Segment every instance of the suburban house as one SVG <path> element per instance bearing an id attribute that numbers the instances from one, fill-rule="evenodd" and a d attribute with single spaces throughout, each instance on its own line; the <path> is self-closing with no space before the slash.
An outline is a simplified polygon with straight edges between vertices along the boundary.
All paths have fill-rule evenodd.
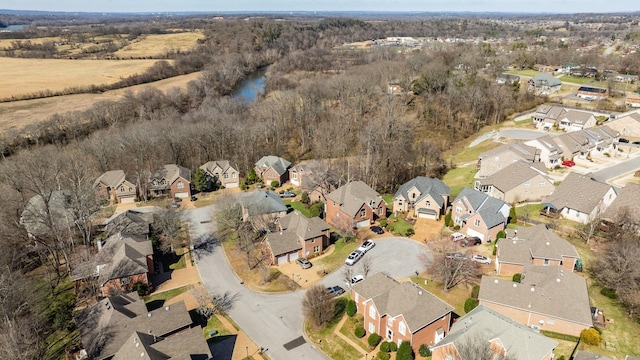
<path id="1" fill-rule="evenodd" d="M 165 165 L 151 174 L 149 181 L 150 185 L 150 192 L 152 196 L 170 196 L 173 198 L 190 198 L 191 194 L 191 171 L 183 167 L 173 164 Z"/>
<path id="2" fill-rule="evenodd" d="M 549 73 L 544 72 L 536 75 L 528 81 L 527 86 L 527 90 L 536 94 L 541 95 L 550 95 L 556 93 L 560 90 L 562 84 L 560 80 L 554 77 Z"/>
<path id="3" fill-rule="evenodd" d="M 576 157 L 584 158 L 589 152 L 592 148 L 592 145 L 585 133 L 581 131 L 575 131 L 573 132 L 565 133 L 554 138 L 554 142 L 555 140 L 562 150 L 563 155 L 565 159 L 573 159 Z"/>
<path id="4" fill-rule="evenodd" d="M 308 194 L 311 203 L 320 201 L 324 202 L 327 195 L 339 187 L 341 180 L 339 175 L 329 167 L 328 163 L 317 160 L 308 160 L 293 166 L 289 169 L 289 178 L 292 185 L 300 186 L 302 190 Z"/>
<path id="5" fill-rule="evenodd" d="M 460 231 L 470 236 L 474 236 L 478 237 L 485 242 L 490 242 L 496 238 L 497 234 L 505 229 L 508 219 L 511 206 L 503 201 L 492 197 L 482 192 L 465 187 L 451 205 L 452 211 L 452 217 L 455 224 L 460 226 Z"/>
<path id="6" fill-rule="evenodd" d="M 608 98 L 609 94 L 609 89 L 591 87 L 587 86 L 581 86 L 578 90 L 577 97 L 590 101 L 596 100 L 600 100 Z"/>
<path id="7" fill-rule="evenodd" d="M 154 221 L 153 212 L 144 212 L 137 210 L 128 210 L 123 212 L 115 214 L 103 222 L 101 230 L 105 231 L 107 237 L 119 233 L 124 233 L 148 237 L 151 225 Z"/>
<path id="8" fill-rule="evenodd" d="M 577 131 L 583 129 L 590 128 L 596 125 L 597 121 L 593 113 L 581 111 L 570 110 L 566 112 L 566 113 L 559 117 L 558 126 L 559 129 L 562 129 L 568 132 Z"/>
<path id="9" fill-rule="evenodd" d="M 507 229 L 507 238 L 502 240 L 497 244 L 496 259 L 495 266 L 498 275 L 511 276 L 517 273 L 523 273 L 525 265 L 550 266 L 559 266 L 570 272 L 574 270 L 579 256 L 573 245 L 556 234 L 544 224 L 541 224 L 530 227 L 519 227 L 515 230 Z"/>
<path id="10" fill-rule="evenodd" d="M 484 305 L 526 326 L 538 329 L 578 336 L 583 329 L 592 327 L 593 323 L 586 279 L 558 266 L 545 266 L 525 265 L 520 283 L 494 278 L 487 276 L 482 276 L 478 298 L 480 305 Z"/>
<path id="11" fill-rule="evenodd" d="M 628 182 L 618 193 L 618 195 L 611 204 L 605 211 L 602 217 L 609 223 L 617 223 L 622 222 L 622 226 L 626 227 L 626 231 L 634 231 L 637 233 L 640 229 L 640 204 L 638 200 L 640 197 L 640 184 Z"/>
<path id="12" fill-rule="evenodd" d="M 511 85 L 515 83 L 520 83 L 520 76 L 513 74 L 502 73 L 497 76 L 496 81 L 497 84 L 504 84 Z"/>
<path id="13" fill-rule="evenodd" d="M 517 141 L 513 143 L 506 144 L 480 154 L 478 158 L 478 172 L 475 177 L 480 179 L 485 178 L 504 168 L 514 162 L 521 160 L 529 162 L 535 162 L 540 161 L 540 150 L 534 147 L 527 145 L 521 141 Z"/>
<path id="14" fill-rule="evenodd" d="M 582 175 L 571 171 L 552 194 L 545 198 L 541 203 L 546 207 L 541 210 L 541 214 L 552 217 L 556 217 L 561 216 L 567 219 L 585 224 L 601 216 L 617 196 L 615 189 L 610 185 L 594 180 L 590 174 Z"/>
<path id="15" fill-rule="evenodd" d="M 183 301 L 164 306 L 154 310 L 149 310 L 136 292 L 107 298 L 78 312 L 73 318 L 79 331 L 81 342 L 87 357 L 94 360 L 119 359 L 145 359 L 149 360 L 174 359 L 206 360 L 211 358 L 212 354 L 199 326 L 195 326 Z"/>
<path id="16" fill-rule="evenodd" d="M 265 191 L 255 190 L 251 192 L 240 194 L 239 199 L 242 210 L 243 221 L 249 221 L 254 220 L 270 222 L 287 214 L 287 207 L 282 200 L 279 195 L 272 191 L 269 190 Z"/>
<path id="17" fill-rule="evenodd" d="M 460 318 L 452 325 L 449 334 L 439 343 L 431 348 L 432 354 L 432 360 L 439 360 L 460 359 L 460 352 L 466 352 L 474 348 L 471 344 L 478 340 L 486 342 L 495 355 L 504 356 L 514 360 L 552 360 L 554 356 L 553 351 L 559 343 L 543 335 L 484 305 L 480 305 Z"/>
<path id="18" fill-rule="evenodd" d="M 422 344 L 433 346 L 443 339 L 449 332 L 453 307 L 427 291 L 410 282 L 401 283 L 389 277 L 383 273 L 377 273 L 352 286 L 350 296 L 356 303 L 358 313 L 364 317 L 364 327 L 368 334 L 376 333 L 384 339 L 399 344 L 408 340 L 416 353 Z"/>
<path id="19" fill-rule="evenodd" d="M 556 68 L 552 66 L 548 65 L 540 64 L 535 64 L 531 67 L 535 70 L 539 72 L 544 72 L 551 73 L 555 72 Z"/>
<path id="20" fill-rule="evenodd" d="M 625 101 L 625 105 L 634 108 L 640 107 L 640 94 L 634 93 L 627 93 Z"/>
<path id="21" fill-rule="evenodd" d="M 264 156 L 255 164 L 254 169 L 257 175 L 262 179 L 265 184 L 270 185 L 274 180 L 280 185 L 284 184 L 288 179 L 289 174 L 290 162 L 280 157 L 270 155 L 268 156 Z"/>
<path id="22" fill-rule="evenodd" d="M 269 255 L 273 265 L 277 265 L 292 261 L 300 257 L 309 258 L 321 254 L 329 244 L 330 234 L 329 230 L 330 226 L 324 221 L 318 217 L 308 218 L 296 211 L 294 211 L 278 219 L 278 226 L 280 231 L 275 231 L 268 233 L 265 239 L 266 251 Z"/>
<path id="23" fill-rule="evenodd" d="M 594 150 L 602 153 L 616 150 L 618 140 L 620 136 L 620 133 L 616 131 L 605 125 L 605 126 L 596 127 L 582 130 L 589 140 Z"/>
<path id="24" fill-rule="evenodd" d="M 393 206 L 394 212 L 413 212 L 414 217 L 439 220 L 440 216 L 444 214 L 449 204 L 449 200 L 450 188 L 439 179 L 419 176 L 402 185 L 395 194 L 393 200 Z"/>
<path id="25" fill-rule="evenodd" d="M 564 108 L 559 106 L 547 105 L 541 105 L 532 115 L 532 120 L 535 126 L 540 129 L 549 130 L 558 123 L 559 118 L 564 115 L 568 111 Z"/>
<path id="26" fill-rule="evenodd" d="M 475 182 L 475 190 L 488 194 L 490 196 L 508 203 L 514 203 L 526 201 L 539 201 L 553 192 L 555 188 L 553 180 L 548 177 L 545 164 L 541 162 L 530 163 L 520 160 L 511 164 L 488 177 L 483 179 L 477 179 Z"/>
<path id="27" fill-rule="evenodd" d="M 326 222 L 333 226 L 340 228 L 358 228 L 372 224 L 378 218 L 386 216 L 386 203 L 382 198 L 380 194 L 361 181 L 353 181 L 344 185 L 327 195 L 327 201 L 325 205 Z"/>
<path id="28" fill-rule="evenodd" d="M 40 195 L 35 195 L 29 199 L 21 215 L 19 222 L 26 230 L 30 238 L 46 239 L 50 236 L 54 228 L 60 230 L 75 227 L 75 218 L 71 206 L 71 196 L 68 191 L 60 190 L 48 191 L 44 196 Z"/>
<path id="29" fill-rule="evenodd" d="M 239 187 L 240 179 L 238 167 L 235 163 L 227 160 L 221 160 L 219 161 L 210 161 L 200 166 L 200 168 L 204 171 L 209 188 L 217 188 L 221 187 L 228 188 L 234 188 Z"/>
<path id="30" fill-rule="evenodd" d="M 636 75 L 622 74 L 618 74 L 614 76 L 614 81 L 618 82 L 629 83 L 637 82 L 640 76 Z"/>
<path id="31" fill-rule="evenodd" d="M 137 188 L 133 183 L 127 180 L 123 170 L 112 170 L 104 173 L 96 179 L 93 186 L 95 190 L 97 198 L 102 201 L 109 203 L 122 203 L 135 202 L 137 195 Z"/>
<path id="32" fill-rule="evenodd" d="M 615 120 L 607 121 L 607 126 L 616 132 L 620 133 L 620 136 L 627 137 L 633 137 L 640 138 L 640 112 L 635 111 L 622 116 L 618 116 Z"/>
<path id="33" fill-rule="evenodd" d="M 525 144 L 536 148 L 540 150 L 540 162 L 544 163 L 547 168 L 553 168 L 557 166 L 561 166 L 563 158 L 564 153 L 561 147 L 548 135 L 547 135 L 534 139 L 526 141 Z"/>

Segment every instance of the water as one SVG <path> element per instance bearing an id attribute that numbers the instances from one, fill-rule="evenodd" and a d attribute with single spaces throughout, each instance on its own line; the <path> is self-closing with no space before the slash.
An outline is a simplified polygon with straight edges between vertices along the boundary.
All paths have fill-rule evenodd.
<path id="1" fill-rule="evenodd" d="M 19 31 L 23 29 L 24 25 L 10 25 L 5 28 L 1 28 L 2 30 L 9 31 Z"/>
<path id="2" fill-rule="evenodd" d="M 236 88 L 232 93 L 232 96 L 236 99 L 242 99 L 247 102 L 252 102 L 263 92 L 265 84 L 265 74 L 268 67 L 264 67 L 257 70 L 250 74 L 247 78 L 240 82 Z"/>

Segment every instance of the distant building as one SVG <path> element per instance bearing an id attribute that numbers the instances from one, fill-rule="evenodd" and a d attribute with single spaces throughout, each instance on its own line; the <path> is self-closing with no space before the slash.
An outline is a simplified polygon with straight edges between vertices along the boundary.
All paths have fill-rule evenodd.
<path id="1" fill-rule="evenodd" d="M 609 90 L 607 89 L 592 87 L 585 86 L 581 86 L 578 90 L 577 97 L 587 100 L 591 101 L 596 100 L 600 100 L 605 99 L 609 97 Z"/>

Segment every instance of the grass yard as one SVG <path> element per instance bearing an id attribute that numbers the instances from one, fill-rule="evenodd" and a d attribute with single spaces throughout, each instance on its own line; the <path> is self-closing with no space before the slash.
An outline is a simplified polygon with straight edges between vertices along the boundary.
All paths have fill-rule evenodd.
<path id="1" fill-rule="evenodd" d="M 473 187 L 473 182 L 474 176 L 477 172 L 477 170 L 474 165 L 474 167 L 461 167 L 450 170 L 443 178 L 443 182 L 447 184 L 451 189 L 450 198 L 455 199 L 465 186 L 468 187 Z"/>
<path id="2" fill-rule="evenodd" d="M 194 287 L 191 285 L 186 285 L 181 287 L 157 293 L 152 294 L 143 298 L 146 304 L 155 301 L 165 301 L 188 291 Z"/>
<path id="3" fill-rule="evenodd" d="M 203 332 L 206 340 L 215 336 L 221 336 L 230 335 L 231 333 L 214 314 L 207 322 L 206 326 L 203 327 Z"/>
<path id="4" fill-rule="evenodd" d="M 196 46 L 198 40 L 204 38 L 202 31 L 191 31 L 185 32 L 166 34 L 153 34 L 141 36 L 123 48 L 115 52 L 115 55 L 121 58 L 134 57 L 161 56 L 165 56 L 168 51 L 186 51 Z"/>
<path id="5" fill-rule="evenodd" d="M 366 343 L 367 338 L 366 334 L 363 338 L 356 337 L 354 333 L 356 327 L 364 327 L 364 320 L 362 315 L 357 314 L 353 316 L 355 317 L 347 318 L 342 327 L 339 331 L 355 343 L 359 345 L 361 349 L 368 352 L 369 348 L 368 343 Z"/>
<path id="6" fill-rule="evenodd" d="M 383 195 L 382 198 L 386 203 L 387 205 L 387 211 L 388 213 L 393 211 L 393 200 L 394 194 L 386 194 L 388 195 Z"/>
<path id="7" fill-rule="evenodd" d="M 413 226 L 404 219 L 400 217 L 393 216 L 388 219 L 388 223 L 387 228 L 388 229 L 392 228 L 391 232 L 396 235 L 403 236 L 409 236 L 408 233 L 409 230 L 413 231 Z"/>
<path id="8" fill-rule="evenodd" d="M 593 78 L 576 76 L 570 75 L 564 75 L 559 78 L 562 82 L 566 82 L 578 84 L 582 85 L 587 84 L 595 80 Z"/>
<path id="9" fill-rule="evenodd" d="M 360 245 L 358 242 L 352 241 L 346 243 L 344 239 L 340 239 L 328 247 L 334 247 L 333 251 L 331 254 L 315 260 L 315 266 L 324 269 L 328 272 L 332 272 L 337 269 L 344 264 L 345 258 L 354 250 Z M 329 249 L 326 250 L 328 253 Z"/>
<path id="10" fill-rule="evenodd" d="M 460 149 L 456 149 L 449 155 L 453 157 L 453 162 L 456 164 L 465 164 L 471 162 L 475 163 L 478 159 L 479 154 L 487 151 L 493 149 L 502 145 L 502 143 L 496 142 L 491 139 L 488 139 L 473 147 L 465 146 Z"/>
<path id="11" fill-rule="evenodd" d="M 519 75 L 532 77 L 535 76 L 541 72 L 531 69 L 525 69 L 523 70 L 513 70 L 505 71 L 505 73 L 510 74 L 514 74 Z"/>
<path id="12" fill-rule="evenodd" d="M 420 276 L 416 277 L 411 277 L 411 281 L 415 283 L 427 291 L 454 307 L 454 312 L 462 317 L 465 314 L 464 309 L 464 302 L 470 297 L 472 286 L 461 285 L 453 288 L 446 292 L 443 289 L 443 284 Z M 428 284 L 424 284 L 426 280 Z"/>
<path id="13" fill-rule="evenodd" d="M 360 359 L 363 355 L 356 349 L 339 337 L 333 334 L 334 330 L 344 314 L 344 310 L 347 299 L 343 298 L 339 298 L 336 304 L 337 310 L 334 319 L 322 328 L 315 328 L 309 320 L 305 321 L 304 329 L 307 336 L 315 346 L 317 346 L 329 356 L 332 360 L 347 360 Z"/>
<path id="14" fill-rule="evenodd" d="M 305 204 L 304 204 L 299 201 L 283 200 L 284 204 L 288 206 L 290 206 L 295 210 L 299 212 L 303 215 L 308 218 L 312 217 L 310 212 L 307 208 Z"/>

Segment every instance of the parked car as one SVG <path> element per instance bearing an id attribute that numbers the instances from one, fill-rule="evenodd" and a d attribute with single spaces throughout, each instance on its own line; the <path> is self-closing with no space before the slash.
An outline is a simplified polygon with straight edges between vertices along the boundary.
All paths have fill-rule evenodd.
<path id="1" fill-rule="evenodd" d="M 618 142 L 621 143 L 629 143 L 629 140 L 625 138 L 619 138 Z"/>
<path id="2" fill-rule="evenodd" d="M 326 290 L 332 297 L 336 297 L 341 295 L 345 293 L 345 291 L 342 287 L 338 286 L 333 286 L 326 288 Z"/>
<path id="3" fill-rule="evenodd" d="M 382 227 L 378 226 L 371 226 L 370 229 L 373 232 L 377 234 L 384 234 L 384 229 Z"/>
<path id="4" fill-rule="evenodd" d="M 460 242 L 461 246 L 466 247 L 479 245 L 483 242 L 482 241 L 479 237 L 471 237 L 464 239 L 461 243 Z"/>
<path id="5" fill-rule="evenodd" d="M 375 242 L 371 240 L 367 240 L 363 242 L 357 250 L 361 251 L 363 254 L 367 252 L 374 247 L 375 247 Z"/>
<path id="6" fill-rule="evenodd" d="M 364 253 L 360 250 L 355 250 L 349 255 L 345 261 L 345 264 L 351 266 L 358 262 L 361 257 L 362 257 Z"/>
<path id="7" fill-rule="evenodd" d="M 448 253 L 444 256 L 449 259 L 462 260 L 467 260 L 467 256 L 463 254 L 458 252 L 453 252 L 455 253 Z"/>
<path id="8" fill-rule="evenodd" d="M 265 187 L 265 185 L 261 183 L 256 186 L 258 187 L 256 188 L 261 189 Z"/>
<path id="9" fill-rule="evenodd" d="M 452 241 L 459 241 L 465 239 L 465 235 L 461 233 L 457 232 L 454 232 L 451 236 Z"/>
<path id="10" fill-rule="evenodd" d="M 562 165 L 566 167 L 571 167 L 575 166 L 575 162 L 572 160 L 564 160 L 563 162 L 562 160 Z"/>
<path id="11" fill-rule="evenodd" d="M 640 141 L 633 141 L 632 144 L 636 145 L 640 145 Z"/>
<path id="12" fill-rule="evenodd" d="M 312 263 L 310 262 L 305 258 L 298 258 L 297 257 L 296 262 L 302 269 L 307 269 L 311 267 L 312 267 Z"/>
<path id="13" fill-rule="evenodd" d="M 197 197 L 194 195 L 193 194 L 190 198 L 190 199 L 192 202 L 197 200 Z"/>
<path id="14" fill-rule="evenodd" d="M 483 264 L 491 264 L 491 259 L 485 256 L 478 254 L 474 254 L 472 257 L 472 261 Z"/>
<path id="15" fill-rule="evenodd" d="M 292 192 L 286 191 L 280 194 L 281 199 L 282 198 L 292 198 L 296 196 L 296 194 Z"/>
<path id="16" fill-rule="evenodd" d="M 180 207 L 180 203 L 176 202 L 172 202 L 171 206 L 172 208 L 176 208 Z"/>
<path id="17" fill-rule="evenodd" d="M 359 282 L 364 280 L 364 276 L 362 275 L 356 275 L 352 277 L 348 283 L 346 283 L 346 286 L 350 288 L 353 285 Z"/>

